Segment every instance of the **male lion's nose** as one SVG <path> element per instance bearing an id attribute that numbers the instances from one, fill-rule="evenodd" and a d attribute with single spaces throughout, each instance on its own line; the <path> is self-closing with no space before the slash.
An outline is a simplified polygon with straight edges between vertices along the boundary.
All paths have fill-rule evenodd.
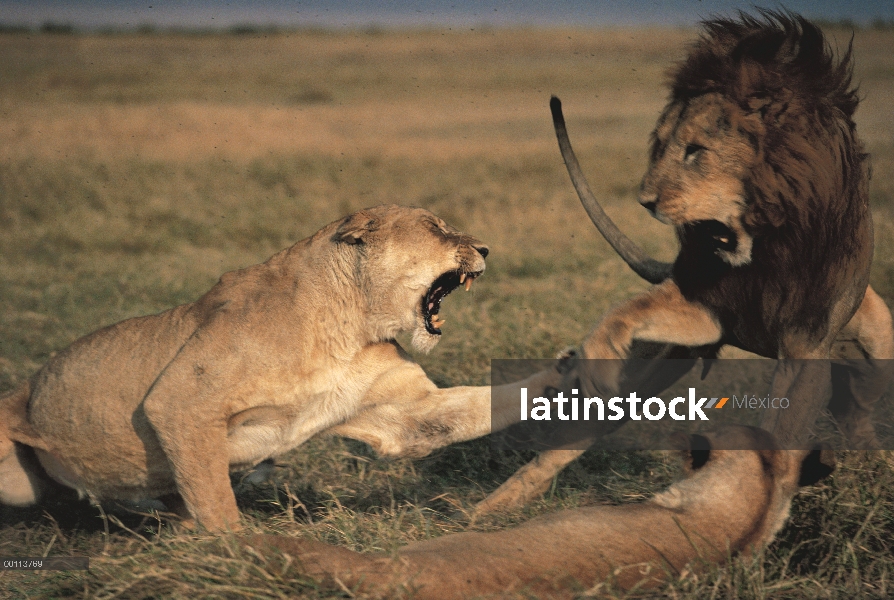
<path id="1" fill-rule="evenodd" d="M 481 245 L 477 245 L 479 246 L 473 246 L 478 253 L 484 258 L 488 257 L 489 251 L 489 250 L 487 246 Z"/>
<path id="2" fill-rule="evenodd" d="M 657 205 L 658 195 L 654 192 L 652 193 L 640 192 L 638 199 L 641 205 L 649 211 L 650 213 L 655 214 L 657 209 Z"/>

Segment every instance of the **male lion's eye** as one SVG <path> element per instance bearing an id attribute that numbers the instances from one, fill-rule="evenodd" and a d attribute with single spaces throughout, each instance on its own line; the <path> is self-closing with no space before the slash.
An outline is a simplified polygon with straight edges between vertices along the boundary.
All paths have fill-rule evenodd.
<path id="1" fill-rule="evenodd" d="M 686 146 L 684 153 L 684 161 L 689 162 L 693 160 L 700 152 L 706 149 L 705 147 L 698 144 L 691 143 Z"/>

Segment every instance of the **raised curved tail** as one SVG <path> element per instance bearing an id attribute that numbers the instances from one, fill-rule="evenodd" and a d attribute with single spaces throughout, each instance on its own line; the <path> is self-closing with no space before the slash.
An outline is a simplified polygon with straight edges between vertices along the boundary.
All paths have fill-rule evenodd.
<path id="1" fill-rule="evenodd" d="M 671 277 L 672 273 L 672 264 L 658 261 L 650 257 L 637 245 L 618 229 L 595 198 L 588 184 L 571 146 L 567 132 L 559 98 L 553 95 L 549 103 L 560 150 L 573 184 L 584 207 L 595 226 L 612 247 L 635 272 L 650 283 L 657 284 Z"/>

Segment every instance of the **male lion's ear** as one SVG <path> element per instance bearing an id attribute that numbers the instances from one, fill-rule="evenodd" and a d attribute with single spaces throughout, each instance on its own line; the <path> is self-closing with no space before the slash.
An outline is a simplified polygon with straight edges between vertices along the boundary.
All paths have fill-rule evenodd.
<path id="1" fill-rule="evenodd" d="M 771 103 L 772 99 L 765 95 L 755 95 L 747 98 L 746 105 L 751 113 L 760 113 L 761 119 L 765 117 Z"/>
<path id="2" fill-rule="evenodd" d="M 375 219 L 362 212 L 357 212 L 345 218 L 336 231 L 332 239 L 336 242 L 340 242 L 354 245 L 363 243 L 370 232 L 374 230 L 375 226 Z"/>
<path id="3" fill-rule="evenodd" d="M 829 475 L 835 470 L 836 462 L 834 451 L 830 447 L 820 444 L 813 448 L 802 461 L 800 469 L 800 473 L 798 485 L 803 486 L 812 485 L 823 479 Z"/>
<path id="4" fill-rule="evenodd" d="M 793 96 L 791 90 L 783 88 L 768 92 L 762 92 L 754 94 L 748 97 L 746 101 L 746 106 L 750 112 L 759 114 L 761 118 L 764 122 L 777 122 L 784 118 L 784 114 L 789 109 Z"/>

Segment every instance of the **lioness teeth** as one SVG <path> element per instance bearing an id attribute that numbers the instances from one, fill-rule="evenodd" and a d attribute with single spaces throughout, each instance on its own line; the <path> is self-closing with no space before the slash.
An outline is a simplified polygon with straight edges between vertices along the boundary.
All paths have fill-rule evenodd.
<path id="1" fill-rule="evenodd" d="M 466 280 L 465 283 L 465 291 L 469 291 L 471 287 L 475 277 L 470 275 Z"/>
<path id="2" fill-rule="evenodd" d="M 466 279 L 467 275 L 468 274 L 462 273 L 460 276 L 459 280 L 460 284 L 464 283 Z"/>

